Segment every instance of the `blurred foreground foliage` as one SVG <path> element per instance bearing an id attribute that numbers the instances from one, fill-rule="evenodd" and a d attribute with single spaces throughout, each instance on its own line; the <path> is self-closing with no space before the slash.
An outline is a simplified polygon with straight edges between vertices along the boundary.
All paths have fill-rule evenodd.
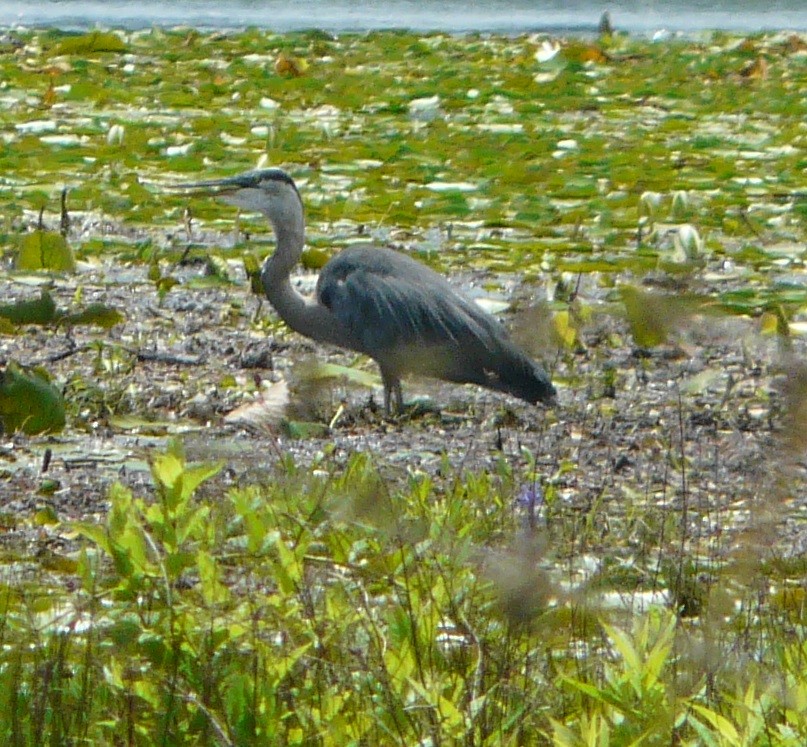
<path id="1" fill-rule="evenodd" d="M 313 475 L 287 460 L 265 484 L 213 492 L 208 486 L 222 465 L 190 465 L 176 443 L 152 461 L 153 494 L 147 498 L 117 484 L 109 492 L 110 508 L 105 524 L 79 523 L 60 528 L 69 536 L 82 538 L 67 586 L 43 575 L 38 584 L 0 586 L 0 736 L 5 744 L 349 744 L 802 745 L 807 739 L 807 680 L 804 594 L 795 589 L 761 606 L 756 586 L 761 569 L 727 582 L 732 594 L 704 592 L 699 618 L 687 617 L 678 602 L 629 613 L 629 605 L 607 608 L 605 594 L 556 570 L 553 545 L 561 539 L 551 520 L 527 528 L 512 509 L 513 477 L 504 465 L 498 474 L 455 476 L 439 484 L 422 474 L 393 489 L 367 456 L 357 455 L 339 469 L 324 459 Z M 640 575 L 621 593 L 626 600 L 654 585 L 650 575 Z M 617 583 L 617 574 L 601 573 L 599 588 Z"/>

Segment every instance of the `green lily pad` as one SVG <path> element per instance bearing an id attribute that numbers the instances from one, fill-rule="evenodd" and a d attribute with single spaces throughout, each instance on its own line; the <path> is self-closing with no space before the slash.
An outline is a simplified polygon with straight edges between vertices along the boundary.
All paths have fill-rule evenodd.
<path id="1" fill-rule="evenodd" d="M 74 272 L 76 268 L 75 259 L 73 253 L 64 237 L 57 233 L 41 230 L 37 230 L 22 237 L 19 246 L 14 266 L 18 270 L 51 270 L 59 272 Z"/>
<path id="2" fill-rule="evenodd" d="M 282 425 L 284 431 L 289 438 L 296 439 L 304 439 L 322 437 L 328 434 L 328 426 L 322 423 L 301 421 L 285 421 Z"/>
<path id="3" fill-rule="evenodd" d="M 13 304 L 0 305 L 0 316 L 15 325 L 36 324 L 44 325 L 53 321 L 56 317 L 56 305 L 50 293 L 43 290 L 40 297 L 34 300 L 20 301 Z"/>
<path id="4" fill-rule="evenodd" d="M 84 55 L 102 52 L 125 52 L 127 49 L 126 45 L 118 35 L 111 32 L 93 31 L 86 34 L 66 38 L 57 45 L 55 53 L 65 55 Z"/>
<path id="5" fill-rule="evenodd" d="M 92 303 L 79 312 L 63 316 L 59 321 L 70 326 L 81 325 L 94 325 L 105 329 L 109 329 L 122 322 L 125 318 L 121 312 L 114 308 L 101 303 Z"/>
<path id="6" fill-rule="evenodd" d="M 303 253 L 301 259 L 301 263 L 306 269 L 313 270 L 321 269 L 330 259 L 330 254 L 318 248 L 308 248 Z"/>
<path id="7" fill-rule="evenodd" d="M 65 404 L 60 391 L 48 379 L 44 372 L 37 370 L 27 370 L 11 362 L 4 371 L 0 373 L 0 423 L 4 432 L 14 432 L 21 431 L 29 435 L 60 432 L 65 424 Z"/>
<path id="8" fill-rule="evenodd" d="M 329 363 L 318 362 L 306 368 L 304 373 L 305 377 L 314 380 L 342 379 L 354 384 L 370 388 L 373 388 L 381 385 L 381 379 L 379 375 L 375 373 L 341 365 Z"/>
<path id="9" fill-rule="evenodd" d="M 684 324 L 695 314 L 718 314 L 722 313 L 711 300 L 692 295 L 678 296 L 670 296 L 646 292 L 631 286 L 624 286 L 619 289 L 633 337 L 637 345 L 648 348 L 657 346 L 666 342 L 669 335 L 675 328 Z"/>

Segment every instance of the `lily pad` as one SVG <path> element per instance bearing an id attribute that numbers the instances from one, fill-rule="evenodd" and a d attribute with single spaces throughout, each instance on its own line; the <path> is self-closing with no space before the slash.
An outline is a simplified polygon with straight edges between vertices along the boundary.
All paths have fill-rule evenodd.
<path id="1" fill-rule="evenodd" d="M 370 388 L 381 386 L 381 379 L 379 375 L 375 373 L 354 368 L 330 363 L 318 362 L 306 367 L 303 375 L 310 380 L 342 379 L 354 384 Z"/>
<path id="2" fill-rule="evenodd" d="M 14 268 L 21 270 L 51 270 L 59 272 L 74 272 L 76 268 L 75 259 L 73 253 L 64 237 L 57 233 L 42 230 L 38 230 L 24 236 L 20 242 Z"/>
<path id="3" fill-rule="evenodd" d="M 70 326 L 81 325 L 94 325 L 106 329 L 111 328 L 124 321 L 125 317 L 121 312 L 114 308 L 102 303 L 92 303 L 79 312 L 62 316 L 60 322 Z"/>
<path id="4" fill-rule="evenodd" d="M 65 55 L 84 55 L 102 52 L 125 52 L 127 48 L 123 40 L 116 33 L 99 31 L 93 31 L 86 34 L 66 38 L 57 45 L 55 53 Z"/>
<path id="5" fill-rule="evenodd" d="M 14 363 L 10 363 L 0 374 L 0 423 L 4 432 L 10 433 L 20 431 L 31 435 L 60 432 L 65 424 L 65 404 L 61 393 L 40 370 L 27 370 Z"/>
<path id="6" fill-rule="evenodd" d="M 36 324 L 44 325 L 53 321 L 57 315 L 55 302 L 49 292 L 43 290 L 39 299 L 20 301 L 13 304 L 0 305 L 0 316 L 15 325 Z"/>
<path id="7" fill-rule="evenodd" d="M 327 425 L 317 422 L 295 421 L 285 421 L 283 424 L 283 430 L 288 437 L 294 439 L 298 439 L 319 438 L 327 435 L 328 429 Z"/>
<path id="8" fill-rule="evenodd" d="M 710 300 L 694 296 L 671 296 L 646 292 L 631 286 L 622 286 L 620 293 L 635 342 L 641 347 L 654 347 L 665 343 L 673 330 L 687 322 L 694 314 L 701 313 L 717 314 L 721 313 Z"/>

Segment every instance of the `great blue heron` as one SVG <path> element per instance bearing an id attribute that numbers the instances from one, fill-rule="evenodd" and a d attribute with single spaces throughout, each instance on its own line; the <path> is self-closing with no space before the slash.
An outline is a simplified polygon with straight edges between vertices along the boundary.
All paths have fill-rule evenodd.
<path id="1" fill-rule="evenodd" d="M 302 255 L 305 234 L 303 202 L 292 178 L 282 170 L 268 167 L 228 178 L 178 185 L 183 188 L 210 190 L 230 205 L 264 214 L 273 226 L 277 250 L 263 264 L 261 278 L 266 296 L 288 327 L 314 340 L 357 351 L 373 358 L 379 364 L 384 386 L 384 402 L 387 413 L 402 410 L 401 376 L 411 372 L 459 383 L 471 383 L 514 395 L 531 403 L 554 401 L 555 391 L 546 372 L 511 341 L 502 325 L 477 305 L 461 296 L 436 272 L 401 253 L 384 248 L 354 247 L 345 249 L 328 262 L 320 272 L 313 299 L 297 293 L 290 281 L 290 273 Z"/>

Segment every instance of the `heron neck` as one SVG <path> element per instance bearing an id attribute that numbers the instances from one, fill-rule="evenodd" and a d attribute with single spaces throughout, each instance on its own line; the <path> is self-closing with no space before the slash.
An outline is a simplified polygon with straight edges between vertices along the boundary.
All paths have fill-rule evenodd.
<path id="1" fill-rule="evenodd" d="M 264 263 L 261 274 L 262 285 L 266 296 L 279 315 L 294 331 L 319 341 L 342 346 L 346 345 L 338 325 L 329 310 L 311 298 L 302 295 L 291 284 L 290 273 L 301 257 L 305 235 L 302 214 L 298 220 L 274 220 L 272 216 L 268 216 L 272 222 L 276 238 L 276 250 Z"/>
<path id="2" fill-rule="evenodd" d="M 276 251 L 267 259 L 267 264 L 271 263 L 272 270 L 271 278 L 278 281 L 288 277 L 292 269 L 299 261 L 303 251 L 305 240 L 305 229 L 301 210 L 299 214 L 278 216 L 267 215 L 272 225 L 276 241 Z M 264 273 L 263 282 L 266 287 L 267 279 Z"/>

